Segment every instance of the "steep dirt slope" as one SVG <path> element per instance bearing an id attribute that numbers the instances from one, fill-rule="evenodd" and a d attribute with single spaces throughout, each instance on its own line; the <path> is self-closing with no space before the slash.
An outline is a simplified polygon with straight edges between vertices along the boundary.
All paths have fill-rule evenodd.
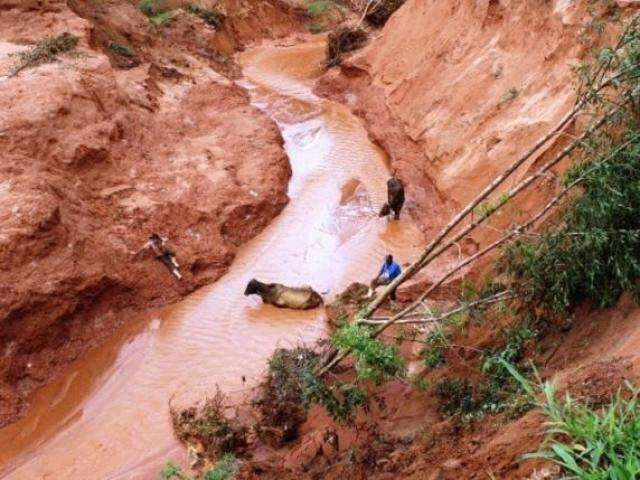
<path id="1" fill-rule="evenodd" d="M 363 118 L 372 136 L 391 153 L 393 165 L 409 184 L 410 208 L 425 226 L 434 214 L 425 194 L 432 180 L 440 195 L 459 207 L 471 199 L 515 158 L 525 152 L 571 109 L 575 100 L 574 74 L 571 67 L 586 57 L 591 20 L 588 5 L 621 6 L 623 15 L 632 13 L 635 2 L 505 1 L 450 2 L 408 0 L 367 48 L 324 76 L 315 91 L 345 103 Z M 470 424 L 459 423 L 441 414 L 440 403 L 432 388 L 422 393 L 408 385 L 392 382 L 373 394 L 373 409 L 363 416 L 356 432 L 332 423 L 321 411 L 313 409 L 299 439 L 283 450 L 260 456 L 242 478 L 264 478 L 461 479 L 530 479 L 559 478 L 559 467 L 550 463 L 522 460 L 522 454 L 537 450 L 544 438 L 545 418 L 535 409 L 515 420 L 507 415 L 491 415 Z M 640 377 L 638 305 L 626 294 L 613 309 L 597 310 L 583 304 L 574 314 L 571 329 L 555 325 L 528 355 L 535 360 L 543 377 L 553 379 L 561 391 L 596 403 L 604 401 L 627 379 L 637 382 Z M 477 373 L 483 349 L 498 345 L 500 325 L 472 325 L 450 341 L 455 347 L 447 360 L 446 373 L 472 380 Z M 505 187 L 512 185 L 567 142 L 577 126 L 571 123 L 563 133 L 522 167 Z M 543 183 L 518 199 L 518 208 L 525 211 L 539 208 L 554 187 Z M 514 222 L 521 213 L 507 208 L 505 218 L 495 220 L 494 228 Z M 484 229 L 473 237 L 485 243 L 497 233 Z M 470 273 L 474 277 L 487 270 L 486 264 Z M 439 379 L 438 374 L 426 377 L 430 383 Z M 598 13 L 608 17 L 607 8 Z"/>
<path id="2" fill-rule="evenodd" d="M 424 193 L 428 183 L 419 179 L 427 177 L 432 179 L 441 195 L 458 205 L 466 203 L 497 173 L 533 144 L 571 108 L 575 98 L 572 67 L 583 56 L 585 48 L 579 33 L 589 18 L 585 10 L 588 2 L 483 0 L 475 2 L 448 2 L 408 0 L 390 19 L 377 38 L 363 51 L 327 74 L 316 90 L 322 94 L 340 99 L 349 105 L 365 119 L 373 137 L 391 153 L 393 165 L 410 181 L 413 206 L 419 217 L 432 215 Z M 539 156 L 530 160 L 511 181 L 518 181 Z"/>
<path id="3" fill-rule="evenodd" d="M 226 1 L 228 21 L 219 33 L 194 16 L 179 15 L 170 27 L 154 27 L 135 7 L 136 2 L 0 1 L 0 76 L 0 197 L 0 345 L 0 426 L 20 413 L 24 396 L 50 377 L 57 366 L 69 361 L 112 331 L 127 309 L 166 303 L 222 276 L 233 258 L 238 246 L 258 233 L 285 205 L 290 168 L 277 126 L 249 103 L 246 94 L 213 69 L 232 75 L 233 68 L 226 56 L 243 42 L 278 30 L 257 27 L 257 22 L 277 18 L 279 3 Z M 48 63 L 11 75 L 20 61 L 18 54 L 44 38 L 66 32 L 76 35 L 80 41 L 77 50 Z M 169 237 L 185 275 L 179 283 L 151 255 L 136 254 L 152 231 Z M 111 42 L 121 42 L 136 53 L 132 56 L 105 56 Z M 294 19 L 287 9 L 281 9 L 281 24 L 290 29 Z"/>

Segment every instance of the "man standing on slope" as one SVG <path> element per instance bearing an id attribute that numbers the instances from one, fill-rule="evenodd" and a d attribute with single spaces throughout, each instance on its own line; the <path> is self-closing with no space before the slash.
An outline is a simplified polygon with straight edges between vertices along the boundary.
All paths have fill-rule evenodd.
<path id="1" fill-rule="evenodd" d="M 401 274 L 401 268 L 399 264 L 394 261 L 392 255 L 388 254 L 385 258 L 385 260 L 377 277 L 373 279 L 370 285 L 369 297 L 373 294 L 378 286 L 391 284 L 390 283 Z M 395 301 L 396 299 L 396 294 L 395 290 L 390 293 L 390 298 Z"/>

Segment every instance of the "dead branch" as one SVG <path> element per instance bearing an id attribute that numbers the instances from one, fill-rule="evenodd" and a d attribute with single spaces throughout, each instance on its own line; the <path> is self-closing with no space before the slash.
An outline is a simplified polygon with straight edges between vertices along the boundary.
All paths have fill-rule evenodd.
<path id="1" fill-rule="evenodd" d="M 441 322 L 452 316 L 467 310 L 483 305 L 487 305 L 513 299 L 519 296 L 508 290 L 468 303 L 464 303 L 460 306 L 445 313 L 439 316 L 432 316 L 425 317 L 423 313 L 406 315 L 402 320 L 398 320 L 395 324 L 414 324 L 437 323 Z M 370 319 L 359 319 L 358 324 L 381 325 L 388 321 L 393 317 L 377 317 Z"/>

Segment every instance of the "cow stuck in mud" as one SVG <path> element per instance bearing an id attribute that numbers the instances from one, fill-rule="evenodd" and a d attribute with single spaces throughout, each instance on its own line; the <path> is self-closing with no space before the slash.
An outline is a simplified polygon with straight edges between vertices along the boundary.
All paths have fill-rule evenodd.
<path id="1" fill-rule="evenodd" d="M 263 283 L 255 279 L 251 279 L 247 285 L 244 294 L 249 295 L 255 294 L 260 296 L 264 303 L 268 303 L 280 308 L 287 308 L 300 310 L 304 310 L 316 308 L 323 304 L 323 300 L 321 296 L 309 286 L 291 287 L 276 283 Z"/>

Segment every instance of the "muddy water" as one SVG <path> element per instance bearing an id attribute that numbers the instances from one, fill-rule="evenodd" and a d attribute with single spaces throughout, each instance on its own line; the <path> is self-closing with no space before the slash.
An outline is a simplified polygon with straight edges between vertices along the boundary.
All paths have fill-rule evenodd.
<path id="1" fill-rule="evenodd" d="M 298 312 L 276 309 L 241 294 L 249 278 L 293 284 L 309 284 L 329 298 L 352 281 L 372 278 L 384 254 L 392 251 L 401 262 L 410 261 L 422 242 L 421 234 L 407 218 L 392 223 L 374 216 L 384 199 L 388 173 L 383 154 L 369 142 L 361 122 L 343 107 L 317 98 L 311 93 L 312 82 L 319 74 L 324 45 L 318 42 L 291 47 L 260 47 L 245 53 L 240 57 L 247 77 L 242 83 L 251 93 L 254 103 L 271 115 L 281 127 L 294 172 L 289 188 L 290 202 L 284 212 L 261 234 L 242 249 L 227 275 L 213 286 L 200 290 L 177 305 L 136 317 L 108 343 L 69 367 L 61 380 L 39 391 L 32 400 L 32 407 L 27 418 L 0 431 L 0 459 L 2 478 L 29 479 L 41 478 L 94 479 L 155 478 L 167 459 L 182 461 L 185 455 L 173 439 L 168 417 L 169 398 L 181 403 L 200 398 L 218 386 L 240 399 L 243 389 L 257 382 L 274 347 L 314 341 L 326 332 L 323 311 Z"/>

